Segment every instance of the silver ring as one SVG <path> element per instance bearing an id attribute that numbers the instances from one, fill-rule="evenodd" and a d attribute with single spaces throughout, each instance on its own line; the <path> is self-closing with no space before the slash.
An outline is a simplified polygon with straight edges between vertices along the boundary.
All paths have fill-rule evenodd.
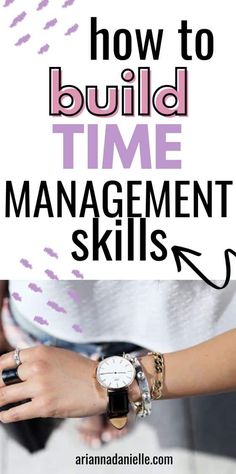
<path id="1" fill-rule="evenodd" d="M 20 359 L 20 352 L 19 348 L 16 348 L 13 355 L 13 358 L 18 368 L 18 366 L 22 363 Z"/>

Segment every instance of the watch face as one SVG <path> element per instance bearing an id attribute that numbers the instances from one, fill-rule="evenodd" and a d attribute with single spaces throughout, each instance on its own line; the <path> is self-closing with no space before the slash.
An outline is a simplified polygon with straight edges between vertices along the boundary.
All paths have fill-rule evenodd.
<path id="1" fill-rule="evenodd" d="M 108 389 L 118 389 L 126 387 L 130 385 L 133 381 L 135 377 L 135 370 L 131 362 L 123 357 L 117 356 L 113 356 L 105 359 L 100 362 L 97 368 L 97 379 L 102 386 Z"/>

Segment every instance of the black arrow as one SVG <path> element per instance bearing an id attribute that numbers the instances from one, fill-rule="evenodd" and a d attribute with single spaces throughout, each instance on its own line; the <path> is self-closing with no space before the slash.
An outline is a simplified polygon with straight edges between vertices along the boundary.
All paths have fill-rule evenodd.
<path id="1" fill-rule="evenodd" d="M 214 283 L 210 280 L 199 270 L 197 266 L 193 264 L 185 254 L 185 253 L 189 253 L 197 256 L 201 256 L 201 253 L 191 249 L 178 246 L 173 246 L 171 249 L 173 253 L 176 263 L 178 272 L 182 270 L 181 259 L 187 263 L 194 272 L 206 283 L 212 287 L 219 290 L 225 288 L 228 284 L 230 280 L 231 274 L 231 267 L 229 254 L 236 256 L 236 252 L 231 249 L 226 249 L 224 252 L 226 267 L 226 278 L 223 286 L 219 286 Z"/>

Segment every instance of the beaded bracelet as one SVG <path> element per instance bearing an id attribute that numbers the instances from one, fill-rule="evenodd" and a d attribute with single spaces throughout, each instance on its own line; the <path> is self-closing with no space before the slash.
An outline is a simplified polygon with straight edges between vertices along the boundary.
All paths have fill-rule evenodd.
<path id="1" fill-rule="evenodd" d="M 136 373 L 136 378 L 141 394 L 141 401 L 131 402 L 131 406 L 132 406 L 135 412 L 136 416 L 142 418 L 151 414 L 151 396 L 148 381 L 146 377 L 142 367 L 137 357 L 132 356 L 129 354 L 124 354 L 124 357 L 128 359 L 132 364 L 135 369 Z"/>
<path id="2" fill-rule="evenodd" d="M 164 355 L 158 352 L 150 352 L 146 355 L 150 355 L 153 356 L 154 361 L 155 369 L 157 375 L 158 376 L 153 378 L 151 389 L 150 388 L 151 397 L 153 400 L 157 400 L 161 398 L 162 398 L 163 387 L 164 379 Z"/>

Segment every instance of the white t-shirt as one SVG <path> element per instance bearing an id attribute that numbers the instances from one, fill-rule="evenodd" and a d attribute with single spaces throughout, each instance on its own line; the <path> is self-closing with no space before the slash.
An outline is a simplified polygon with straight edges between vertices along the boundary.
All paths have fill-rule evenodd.
<path id="1" fill-rule="evenodd" d="M 122 281 L 111 280 L 107 281 L 20 281 L 10 280 L 9 285 L 10 301 L 13 314 L 24 317 L 34 325 L 51 335 L 68 341 L 80 343 L 121 341 L 134 343 L 153 350 L 166 351 L 176 350 L 198 343 L 226 330 L 236 327 L 236 281 L 232 281 L 225 290 L 215 290 L 201 281 L 138 281 L 134 280 Z"/>

